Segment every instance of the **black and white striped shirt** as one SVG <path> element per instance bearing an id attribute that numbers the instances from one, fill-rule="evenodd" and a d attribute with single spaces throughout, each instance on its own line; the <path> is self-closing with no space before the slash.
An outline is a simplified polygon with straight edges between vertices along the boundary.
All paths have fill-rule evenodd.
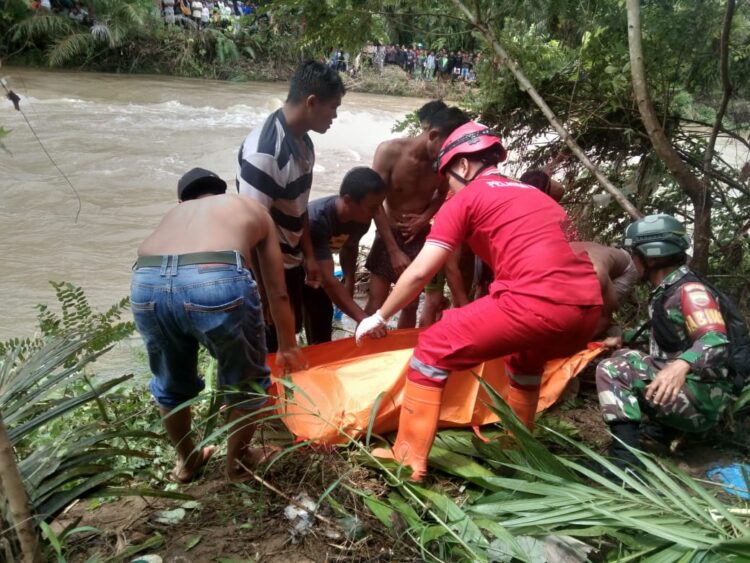
<path id="1" fill-rule="evenodd" d="M 300 244 L 303 227 L 303 217 L 306 212 L 312 183 L 312 173 L 314 162 L 314 148 L 310 138 L 306 133 L 303 139 L 307 155 L 300 148 L 289 131 L 283 112 L 279 109 L 268 117 L 264 123 L 252 130 L 239 149 L 236 182 L 239 193 L 250 197 L 267 208 L 276 225 L 284 258 L 285 269 L 300 266 L 303 260 Z"/>

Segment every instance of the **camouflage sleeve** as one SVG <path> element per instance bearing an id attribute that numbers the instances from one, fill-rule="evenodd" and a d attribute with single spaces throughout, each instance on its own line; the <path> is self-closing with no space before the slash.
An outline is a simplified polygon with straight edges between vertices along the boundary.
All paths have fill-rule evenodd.
<path id="1" fill-rule="evenodd" d="M 698 374 L 707 369 L 719 369 L 725 366 L 728 356 L 728 341 L 725 321 L 713 296 L 709 293 L 704 285 L 699 283 L 687 283 L 680 288 L 679 297 L 680 301 L 679 305 L 684 321 L 683 329 L 688 339 L 692 341 L 692 346 L 678 357 L 690 364 L 694 373 Z"/>

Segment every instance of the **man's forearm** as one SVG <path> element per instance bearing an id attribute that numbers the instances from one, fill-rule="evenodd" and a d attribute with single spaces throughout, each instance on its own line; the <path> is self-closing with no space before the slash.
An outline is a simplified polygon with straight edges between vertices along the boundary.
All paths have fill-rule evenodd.
<path id="1" fill-rule="evenodd" d="M 464 306 L 469 303 L 469 299 L 460 270 L 460 264 L 461 250 L 456 250 L 447 260 L 444 267 L 447 284 L 452 294 L 454 306 L 459 307 Z"/>
<path id="2" fill-rule="evenodd" d="M 268 301 L 265 290 L 265 285 L 263 281 L 263 273 L 260 264 L 257 248 L 253 248 L 250 259 L 251 261 L 250 267 L 256 282 L 261 301 L 262 310 L 264 314 L 264 317 L 272 317 L 270 310 Z M 264 318 L 265 323 L 269 325 L 273 324 L 273 318 Z"/>
<path id="3" fill-rule="evenodd" d="M 437 212 L 445 201 L 446 197 L 446 192 L 437 191 L 434 196 L 430 203 L 423 213 L 428 220 L 432 218 Z"/>
<path id="4" fill-rule="evenodd" d="M 368 316 L 365 312 L 354 300 L 347 290 L 345 286 L 334 277 L 327 272 L 323 274 L 322 286 L 324 290 L 333 303 L 343 312 L 358 323 Z"/>
<path id="5" fill-rule="evenodd" d="M 444 264 L 449 255 L 450 251 L 444 248 L 434 245 L 426 244 L 415 260 L 404 272 L 398 280 L 394 288 L 380 309 L 380 314 L 387 319 L 392 316 L 416 298 L 427 283 Z"/>
<path id="6" fill-rule="evenodd" d="M 287 349 L 297 346 L 295 331 L 295 322 L 290 300 L 288 295 L 285 290 L 283 293 L 274 293 L 268 296 L 268 300 L 277 334 L 279 349 Z"/>
<path id="7" fill-rule="evenodd" d="M 339 256 L 340 263 L 343 275 L 344 286 L 349 295 L 352 296 L 354 288 L 355 282 L 358 253 L 358 240 L 357 243 L 351 245 L 347 242 L 341 250 Z"/>
<path id="8" fill-rule="evenodd" d="M 314 259 L 314 254 L 313 247 L 310 230 L 309 222 L 309 218 L 307 212 L 303 216 L 303 225 L 302 234 L 300 239 L 300 243 L 302 251 L 306 259 Z"/>

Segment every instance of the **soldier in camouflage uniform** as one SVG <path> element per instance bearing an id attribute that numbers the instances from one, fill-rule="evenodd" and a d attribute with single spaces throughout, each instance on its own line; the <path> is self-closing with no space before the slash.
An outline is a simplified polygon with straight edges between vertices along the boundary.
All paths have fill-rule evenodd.
<path id="1" fill-rule="evenodd" d="M 624 247 L 631 252 L 642 280 L 647 281 L 654 287 L 650 300 L 649 311 L 651 321 L 649 354 L 629 349 L 621 349 L 599 364 L 596 373 L 597 390 L 604 418 L 614 435 L 627 445 L 640 449 L 639 424 L 644 413 L 654 422 L 680 431 L 697 432 L 708 430 L 719 422 L 732 394 L 732 384 L 728 375 L 728 342 L 726 324 L 719 310 L 717 297 L 693 276 L 685 263 L 689 243 L 682 224 L 669 215 L 652 215 L 631 224 L 626 231 Z M 637 460 L 619 441 L 613 440 L 611 454 L 620 464 L 633 463 Z"/>

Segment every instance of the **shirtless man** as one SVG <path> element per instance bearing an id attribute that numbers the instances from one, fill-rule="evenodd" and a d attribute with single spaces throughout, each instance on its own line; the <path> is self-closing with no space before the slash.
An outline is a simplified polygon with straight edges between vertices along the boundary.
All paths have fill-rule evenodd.
<path id="1" fill-rule="evenodd" d="M 601 288 L 603 303 L 601 317 L 594 334 L 594 338 L 608 337 L 603 341 L 606 347 L 619 347 L 621 343 L 621 336 L 619 332 L 619 327 L 614 327 L 612 315 L 618 309 L 620 301 L 625 297 L 639 280 L 639 276 L 632 259 L 629 253 L 623 249 L 603 245 L 589 241 L 584 242 L 570 242 L 571 247 L 576 253 L 587 252 L 596 272 Z"/>
<path id="2" fill-rule="evenodd" d="M 212 172 L 197 167 L 184 175 L 178 183 L 178 205 L 165 216 L 155 231 L 140 244 L 132 280 L 131 306 L 137 328 L 145 343 L 153 376 L 150 389 L 160 409 L 165 429 L 176 450 L 176 465 L 170 476 L 174 481 L 185 483 L 193 479 L 215 451 L 214 447 L 195 448 L 191 435 L 191 407 L 175 408 L 196 397 L 205 385 L 197 373 L 198 344 L 204 345 L 218 363 L 218 384 L 228 408 L 228 435 L 226 473 L 229 480 L 239 480 L 246 476 L 240 465 L 252 466 L 265 457 L 263 448 L 249 448 L 256 426 L 251 413 L 266 404 L 265 391 L 270 384 L 270 371 L 265 364 L 266 350 L 262 313 L 256 282 L 248 268 L 248 257 L 256 250 L 279 343 L 276 363 L 284 370 L 304 368 L 304 359 L 296 343 L 293 317 L 284 281 L 283 260 L 274 222 L 261 205 L 245 197 L 225 194 L 227 184 Z"/>
<path id="3" fill-rule="evenodd" d="M 418 137 L 389 140 L 379 145 L 374 158 L 373 167 L 381 176 L 386 184 L 386 197 L 383 210 L 374 217 L 378 232 L 365 265 L 371 274 L 369 298 L 365 310 L 372 315 L 384 302 L 392 285 L 421 249 L 429 231 L 429 223 L 445 199 L 447 188 L 447 181 L 433 170 L 433 165 L 444 141 L 451 132 L 469 120 L 459 108 L 445 108 L 428 117 L 427 127 Z M 399 328 L 415 327 L 418 299 L 402 310 L 398 325 Z"/>

